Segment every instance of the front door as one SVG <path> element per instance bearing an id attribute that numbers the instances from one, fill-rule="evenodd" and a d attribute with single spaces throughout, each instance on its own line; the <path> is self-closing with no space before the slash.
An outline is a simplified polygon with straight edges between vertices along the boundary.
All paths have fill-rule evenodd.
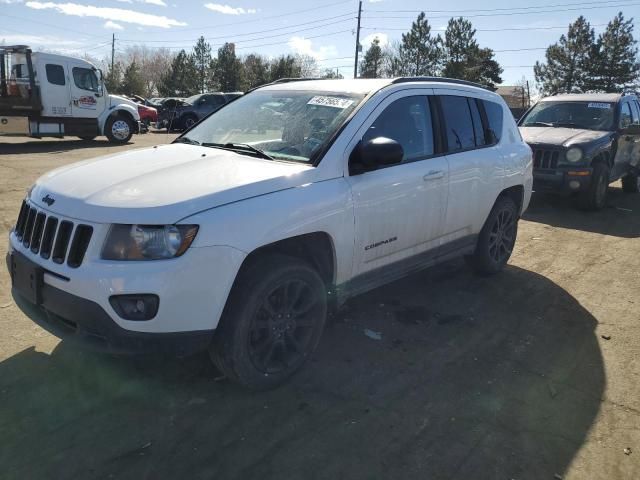
<path id="1" fill-rule="evenodd" d="M 106 109 L 106 102 L 103 90 L 100 87 L 100 83 L 95 69 L 90 67 L 83 63 L 77 63 L 70 62 L 69 65 L 71 84 L 71 95 L 73 116 L 77 118 L 96 118 Z"/>
<path id="2" fill-rule="evenodd" d="M 43 116 L 48 117 L 64 117 L 72 115 L 72 105 L 70 97 L 70 87 L 69 76 L 65 64 L 61 63 L 45 63 L 38 66 L 38 72 L 44 71 L 44 75 L 39 75 L 40 86 L 43 105 Z"/>
<path id="3" fill-rule="evenodd" d="M 404 150 L 404 158 L 402 163 L 347 177 L 353 194 L 356 233 L 353 272 L 355 276 L 395 263 L 438 246 L 439 238 L 442 234 L 447 205 L 448 175 L 447 158 L 436 153 L 432 124 L 433 112 L 427 93 L 433 91 L 422 89 L 396 93 L 384 100 L 370 116 L 356 136 L 364 142 L 379 137 L 391 138 L 401 144 Z"/>

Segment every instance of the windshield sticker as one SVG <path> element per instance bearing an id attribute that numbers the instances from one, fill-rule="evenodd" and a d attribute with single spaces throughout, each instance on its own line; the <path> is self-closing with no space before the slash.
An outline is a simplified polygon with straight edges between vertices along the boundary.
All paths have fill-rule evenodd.
<path id="1" fill-rule="evenodd" d="M 353 100 L 338 97 L 322 96 L 315 96 L 306 104 L 311 105 L 317 105 L 338 108 L 343 109 L 347 108 L 353 104 Z"/>
<path id="2" fill-rule="evenodd" d="M 607 103 L 588 103 L 588 108 L 606 109 L 610 109 L 611 107 L 611 105 Z"/>

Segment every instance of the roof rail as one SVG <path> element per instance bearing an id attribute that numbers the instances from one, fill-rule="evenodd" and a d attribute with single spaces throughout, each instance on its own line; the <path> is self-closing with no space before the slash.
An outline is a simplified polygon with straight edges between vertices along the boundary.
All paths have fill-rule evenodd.
<path id="1" fill-rule="evenodd" d="M 311 77 L 307 78 L 283 78 L 275 80 L 269 84 L 289 83 L 292 82 L 301 81 L 305 81 L 322 80 L 322 78 L 318 77 Z"/>
<path id="2" fill-rule="evenodd" d="M 415 77 L 401 77 L 393 79 L 391 83 L 395 84 L 413 82 L 429 82 L 450 83 L 462 85 L 471 86 L 488 90 L 490 89 L 488 87 L 474 82 L 463 80 L 444 77 L 417 76 Z"/>

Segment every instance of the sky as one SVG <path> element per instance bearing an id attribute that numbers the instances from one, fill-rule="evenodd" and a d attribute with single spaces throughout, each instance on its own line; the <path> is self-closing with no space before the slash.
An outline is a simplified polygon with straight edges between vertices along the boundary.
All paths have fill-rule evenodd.
<path id="1" fill-rule="evenodd" d="M 0 0 L 0 44 L 29 44 L 34 50 L 43 49 L 78 56 L 88 55 L 98 59 L 110 57 L 112 33 L 116 36 L 116 53 L 131 45 L 144 44 L 152 48 L 165 47 L 177 52 L 182 48 L 191 49 L 198 37 L 203 35 L 216 51 L 224 42 L 235 42 L 237 54 L 259 53 L 268 56 L 297 53 L 313 56 L 322 68 L 336 69 L 349 79 L 353 74 L 358 0 L 308 0 L 304 2 L 292 0 L 81 0 L 56 1 Z M 510 86 L 524 77 L 533 83 L 533 66 L 537 60 L 543 60 L 545 49 L 567 31 L 567 26 L 582 14 L 594 26 L 597 35 L 620 10 L 628 18 L 640 18 L 640 0 L 483 0 L 453 0 L 446 2 L 431 0 L 362 0 L 361 44 L 365 50 L 376 35 L 383 44 L 400 39 L 421 10 L 426 11 L 434 33 L 443 33 L 449 17 L 467 17 L 477 30 L 477 39 L 481 47 L 491 47 L 496 53 L 496 58 L 504 68 L 503 83 Z"/>

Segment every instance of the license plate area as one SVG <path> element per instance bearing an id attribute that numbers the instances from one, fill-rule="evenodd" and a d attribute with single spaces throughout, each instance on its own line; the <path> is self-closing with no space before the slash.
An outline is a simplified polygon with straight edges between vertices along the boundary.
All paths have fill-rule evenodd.
<path id="1" fill-rule="evenodd" d="M 42 303 L 41 293 L 42 289 L 44 270 L 40 267 L 26 258 L 21 254 L 17 253 L 13 253 L 10 260 L 12 285 L 21 295 L 30 302 L 39 305 Z"/>

